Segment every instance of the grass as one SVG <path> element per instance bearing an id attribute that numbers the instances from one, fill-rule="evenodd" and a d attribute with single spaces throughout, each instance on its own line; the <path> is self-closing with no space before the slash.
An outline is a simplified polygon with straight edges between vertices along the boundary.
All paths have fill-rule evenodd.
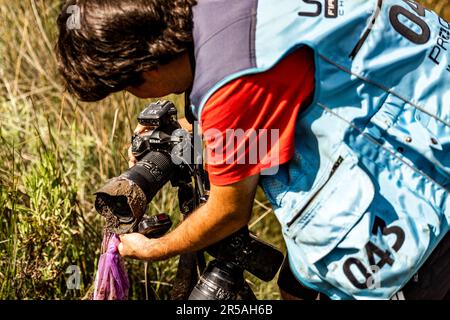
<path id="1" fill-rule="evenodd" d="M 64 92 L 57 73 L 53 49 L 56 37 L 55 20 L 62 2 L 53 0 L 34 0 L 14 1 L 0 0 L 0 156 L 2 160 L 0 164 L 0 299 L 81 299 L 91 291 L 100 249 L 103 222 L 93 208 L 93 192 L 109 178 L 118 175 L 127 168 L 126 153 L 132 131 L 136 124 L 136 114 L 148 101 L 138 100 L 126 94 L 119 93 L 99 103 L 89 104 L 80 103 Z M 267 201 L 259 190 L 258 199 L 255 203 L 251 229 L 262 238 L 282 249 L 284 245 L 280 233 L 280 229 Z M 177 259 L 149 264 L 148 275 L 152 289 L 157 299 L 167 299 L 176 268 Z M 167 185 L 157 196 L 150 206 L 150 213 L 166 212 L 176 220 L 179 216 L 175 191 Z M 127 259 L 132 289 L 130 293 L 132 299 L 144 299 L 144 263 Z M 261 299 L 279 299 L 279 294 L 276 285 L 276 279 L 268 283 L 249 277 L 257 297 Z M 79 290 L 68 289 L 66 282 L 71 274 L 65 272 L 74 265 L 79 268 L 82 276 Z M 425 2 L 449 19 L 450 7 L 447 0 Z M 182 106 L 183 97 L 171 96 L 178 106 Z"/>
<path id="2" fill-rule="evenodd" d="M 126 94 L 117 94 L 99 103 L 89 104 L 80 103 L 64 93 L 57 73 L 53 51 L 56 35 L 54 21 L 59 9 L 60 1 L 34 1 L 8 2 L 0 0 L 0 16 L 2 25 L 0 41 L 0 155 L 3 160 L 0 167 L 0 299 L 78 299 L 83 297 L 91 290 L 99 254 L 103 222 L 93 209 L 93 192 L 109 178 L 118 175 L 127 168 L 126 153 L 132 131 L 136 125 L 136 114 L 148 101 L 138 100 Z M 177 259 L 150 264 L 148 277 L 157 298 L 167 300 L 171 282 L 175 275 Z M 150 213 L 168 212 L 176 221 L 179 217 L 175 191 L 167 185 L 157 196 L 150 206 Z M 143 299 L 144 263 L 128 260 L 127 264 L 132 285 L 131 298 Z M 68 290 L 66 283 L 70 275 L 65 272 L 73 265 L 80 267 L 82 278 L 80 290 Z M 255 290 L 260 298 L 277 298 L 277 291 L 255 281 Z M 276 233 L 276 223 L 270 217 L 259 222 L 257 231 L 264 235 L 270 230 Z M 255 215 L 268 211 L 264 201 L 255 206 Z M 184 97 L 168 97 L 181 106 Z M 263 227 L 268 222 L 267 231 Z M 277 236 L 278 246 L 281 239 Z"/>

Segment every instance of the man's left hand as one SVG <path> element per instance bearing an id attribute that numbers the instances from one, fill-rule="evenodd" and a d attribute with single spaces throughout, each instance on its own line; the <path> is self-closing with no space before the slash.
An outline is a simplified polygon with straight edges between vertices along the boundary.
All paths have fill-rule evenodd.
<path id="1" fill-rule="evenodd" d="M 145 254 L 151 251 L 151 241 L 143 235 L 139 233 L 132 233 L 128 234 L 119 235 L 121 242 L 118 247 L 119 252 L 122 257 L 128 257 L 141 260 L 147 260 L 150 258 Z"/>

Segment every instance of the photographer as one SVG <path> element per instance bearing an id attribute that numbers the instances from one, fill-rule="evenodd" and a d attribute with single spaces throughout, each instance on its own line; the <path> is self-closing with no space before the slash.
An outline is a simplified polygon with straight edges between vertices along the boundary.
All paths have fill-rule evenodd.
<path id="1" fill-rule="evenodd" d="M 250 218 L 257 185 L 261 184 L 281 224 L 289 255 L 278 279 L 284 298 L 316 299 L 318 292 L 333 299 L 391 298 L 398 293 L 407 299 L 422 298 L 442 299 L 449 296 L 449 236 L 450 205 L 448 194 L 450 183 L 449 145 L 450 119 L 448 104 L 450 76 L 450 56 L 439 37 L 450 35 L 450 24 L 413 1 L 345 1 L 338 9 L 336 1 L 260 0 L 173 0 L 72 0 L 64 7 L 58 21 L 60 33 L 57 50 L 61 71 L 69 91 L 83 101 L 99 101 L 114 92 L 125 90 L 141 98 L 157 98 L 173 93 L 189 94 L 194 117 L 200 122 L 208 156 L 206 162 L 211 187 L 208 201 L 171 232 L 160 239 L 148 239 L 137 233 L 121 235 L 120 255 L 150 261 L 161 260 L 186 252 L 197 251 L 221 240 L 246 225 Z M 67 29 L 68 5 L 76 5 L 81 9 L 80 28 Z M 247 134 L 236 145 L 235 138 L 239 129 Z M 146 129 L 140 125 L 135 132 L 140 133 Z M 136 161 L 130 156 L 130 166 Z"/>

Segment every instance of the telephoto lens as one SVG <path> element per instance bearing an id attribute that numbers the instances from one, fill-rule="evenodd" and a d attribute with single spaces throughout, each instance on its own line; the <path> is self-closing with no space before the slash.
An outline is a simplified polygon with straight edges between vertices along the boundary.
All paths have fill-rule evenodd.
<path id="1" fill-rule="evenodd" d="M 164 152 L 150 151 L 142 157 L 136 165 L 118 177 L 111 179 L 99 190 L 95 193 L 97 197 L 95 203 L 96 211 L 106 218 L 106 227 L 117 234 L 122 234 L 137 231 L 138 225 L 146 210 L 147 205 L 161 188 L 169 181 L 176 170 L 169 154 Z"/>
<path id="2" fill-rule="evenodd" d="M 223 262 L 218 260 L 212 260 L 209 264 L 189 296 L 189 300 L 235 300 L 239 292 L 242 288 L 244 284 L 243 270 L 232 264 Z"/>
<path id="3" fill-rule="evenodd" d="M 150 151 L 133 167 L 121 175 L 122 177 L 130 180 L 136 183 L 144 193 L 148 204 L 160 189 L 170 180 L 171 176 L 175 170 L 174 166 L 172 163 L 170 155 L 162 152 Z"/>
<path id="4" fill-rule="evenodd" d="M 106 228 L 117 234 L 121 234 L 138 231 L 140 223 L 148 205 L 159 190 L 170 180 L 174 186 L 183 179 L 190 179 L 190 171 L 185 168 L 184 153 L 190 155 L 192 151 L 190 140 L 192 139 L 191 135 L 183 132 L 177 120 L 177 109 L 171 101 L 159 101 L 147 105 L 137 118 L 140 125 L 147 127 L 148 130 L 140 134 L 133 134 L 131 144 L 131 152 L 138 161 L 136 165 L 117 177 L 110 180 L 99 190 L 95 193 L 97 197 L 95 203 L 96 211 L 106 218 Z"/>

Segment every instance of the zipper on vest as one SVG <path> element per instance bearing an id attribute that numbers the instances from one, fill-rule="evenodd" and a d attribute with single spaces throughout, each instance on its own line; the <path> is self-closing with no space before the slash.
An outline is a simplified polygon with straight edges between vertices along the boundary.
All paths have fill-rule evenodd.
<path id="1" fill-rule="evenodd" d="M 354 48 L 348 57 L 352 60 L 354 59 L 367 39 L 369 35 L 372 30 L 375 23 L 381 11 L 382 3 L 383 5 L 383 0 L 378 0 L 377 7 L 375 12 L 372 18 L 369 26 L 366 30 L 363 35 Z"/>
<path id="2" fill-rule="evenodd" d="M 323 185 L 320 187 L 306 204 L 302 210 L 298 213 L 287 223 L 287 227 L 290 227 L 308 208 L 328 183 L 342 163 L 344 159 L 342 158 L 344 157 L 339 156 L 339 157 L 334 164 L 331 171 L 329 176 Z"/>

